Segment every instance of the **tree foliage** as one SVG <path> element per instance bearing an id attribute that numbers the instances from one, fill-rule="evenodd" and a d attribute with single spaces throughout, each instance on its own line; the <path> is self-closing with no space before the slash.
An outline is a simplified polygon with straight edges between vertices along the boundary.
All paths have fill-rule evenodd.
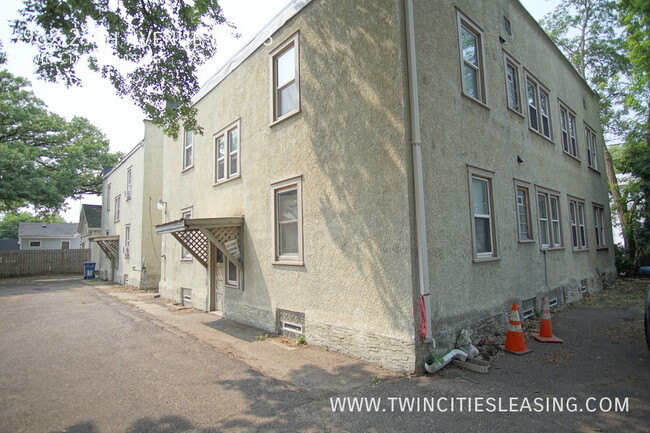
<path id="1" fill-rule="evenodd" d="M 13 75 L 5 69 L 0 69 L 0 211 L 15 210 L 30 204 L 39 214 L 62 210 L 66 198 L 78 198 L 85 193 L 101 193 L 101 173 L 103 166 L 116 164 L 119 154 L 110 154 L 108 144 L 102 132 L 83 117 L 75 117 L 69 121 L 49 111 L 43 102 L 34 95 L 27 80 Z"/>
<path id="2" fill-rule="evenodd" d="M 57 214 L 46 216 L 35 216 L 28 212 L 11 212 L 3 215 L 0 221 L 0 239 L 18 239 L 18 228 L 20 222 L 34 222 L 57 223 L 65 223 L 64 219 Z"/>
<path id="3" fill-rule="evenodd" d="M 648 110 L 649 94 L 648 80 L 650 48 L 649 30 L 650 4 L 647 0 L 562 0 L 558 7 L 541 21 L 543 27 L 581 74 L 600 96 L 600 111 L 601 123 L 607 132 L 622 144 L 612 148 L 612 154 L 605 148 L 606 165 L 614 209 L 618 215 L 628 253 L 635 259 L 642 252 L 650 253 L 650 214 L 647 199 L 650 188 L 650 137 L 648 129 Z M 623 178 L 620 185 L 617 177 Z"/>
<path id="4" fill-rule="evenodd" d="M 49 81 L 62 82 L 69 86 L 81 84 L 76 70 L 80 63 L 84 63 L 110 81 L 120 96 L 130 96 L 133 100 L 154 123 L 162 127 L 166 134 L 176 138 L 179 131 L 179 121 L 186 128 L 201 132 L 195 119 L 196 109 L 192 107 L 191 99 L 199 90 L 197 68 L 216 53 L 216 42 L 211 32 L 218 25 L 230 25 L 224 17 L 217 0 L 114 0 L 24 0 L 24 7 L 20 12 L 21 18 L 13 22 L 14 40 L 32 44 L 38 51 L 35 61 L 39 76 Z M 103 62 L 100 54 L 111 53 L 107 62 Z"/>

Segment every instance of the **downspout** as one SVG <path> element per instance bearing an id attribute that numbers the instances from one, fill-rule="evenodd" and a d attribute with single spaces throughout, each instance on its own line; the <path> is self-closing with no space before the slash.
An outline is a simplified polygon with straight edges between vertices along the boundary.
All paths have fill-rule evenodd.
<path id="1" fill-rule="evenodd" d="M 406 45 L 408 68 L 410 123 L 415 201 L 416 234 L 418 253 L 419 287 L 421 301 L 419 305 L 424 307 L 423 311 L 425 326 L 425 341 L 430 341 L 435 345 L 435 341 L 432 341 L 430 295 L 430 282 L 428 254 L 426 231 L 425 205 L 423 171 L 420 126 L 419 97 L 417 78 L 415 35 L 414 23 L 413 0 L 404 0 L 405 10 L 406 38 Z"/>

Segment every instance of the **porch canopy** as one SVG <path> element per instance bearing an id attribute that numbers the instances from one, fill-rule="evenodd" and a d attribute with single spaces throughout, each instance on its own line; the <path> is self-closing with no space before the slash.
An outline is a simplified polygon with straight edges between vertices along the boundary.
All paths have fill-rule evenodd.
<path id="1" fill-rule="evenodd" d="M 89 240 L 92 242 L 96 242 L 103 252 L 108 256 L 111 261 L 117 258 L 119 254 L 119 235 L 114 235 L 112 236 L 107 236 L 91 237 Z"/>
<path id="2" fill-rule="evenodd" d="M 208 267 L 209 242 L 217 248 L 242 271 L 242 234 L 244 217 L 218 217 L 216 218 L 194 218 L 182 219 L 155 226 L 155 230 L 157 235 L 170 234 L 197 260 L 205 267 Z"/>

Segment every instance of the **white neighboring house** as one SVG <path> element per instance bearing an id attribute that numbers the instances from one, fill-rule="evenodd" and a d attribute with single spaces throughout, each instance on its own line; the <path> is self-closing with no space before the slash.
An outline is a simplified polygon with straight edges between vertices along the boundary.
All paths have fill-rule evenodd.
<path id="1" fill-rule="evenodd" d="M 18 237 L 21 250 L 48 250 L 71 249 L 79 249 L 81 246 L 81 237 L 77 230 L 78 223 L 53 223 L 51 224 L 39 222 L 19 222 Z"/>
<path id="2" fill-rule="evenodd" d="M 102 206 L 100 205 L 82 204 L 77 230 L 80 235 L 82 249 L 91 249 L 91 261 L 97 263 L 100 258 L 100 249 L 97 243 L 90 241 L 91 237 L 101 236 L 101 226 Z"/>
<path id="3" fill-rule="evenodd" d="M 144 121 L 145 138 L 132 149 L 117 165 L 106 170 L 103 176 L 103 199 L 100 235 L 89 239 L 101 248 L 97 265 L 100 277 L 120 284 L 135 286 L 141 288 L 157 288 L 160 277 L 160 264 L 161 238 L 153 234 L 153 226 L 162 222 L 162 213 L 156 208 L 161 195 L 162 132 L 149 121 Z"/>

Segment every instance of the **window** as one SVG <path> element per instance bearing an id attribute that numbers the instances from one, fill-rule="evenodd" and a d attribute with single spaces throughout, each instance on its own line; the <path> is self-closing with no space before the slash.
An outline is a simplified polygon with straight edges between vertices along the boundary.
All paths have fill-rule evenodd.
<path id="1" fill-rule="evenodd" d="M 273 185 L 275 256 L 276 263 L 297 264 L 302 264 L 303 260 L 302 229 L 302 177 L 292 179 Z"/>
<path id="2" fill-rule="evenodd" d="M 482 30 L 463 15 L 459 13 L 458 18 L 459 46 L 460 50 L 462 85 L 463 93 L 468 96 L 481 102 L 485 103 L 484 74 L 484 70 L 482 48 Z"/>
<path id="3" fill-rule="evenodd" d="M 299 56 L 298 33 L 297 33 L 271 53 L 272 89 L 272 111 L 271 122 L 273 123 L 284 119 L 300 111 L 299 68 Z"/>
<path id="4" fill-rule="evenodd" d="M 472 221 L 473 249 L 474 260 L 480 260 L 496 258 L 495 226 L 494 221 L 492 197 L 492 185 L 493 173 L 483 170 L 469 167 L 470 189 L 470 197 Z"/>
<path id="5" fill-rule="evenodd" d="M 572 246 L 574 250 L 583 250 L 587 248 L 586 229 L 585 222 L 584 203 L 570 198 L 569 203 L 570 222 L 571 230 Z"/>
<path id="6" fill-rule="evenodd" d="M 70 241 L 61 241 L 61 249 L 64 250 L 69 250 L 70 248 Z"/>
<path id="7" fill-rule="evenodd" d="M 193 167 L 193 132 L 190 130 L 185 130 L 183 140 L 183 170 Z"/>
<path id="8" fill-rule="evenodd" d="M 125 227 L 124 246 L 124 258 L 128 258 L 130 254 L 130 225 L 126 225 Z"/>
<path id="9" fill-rule="evenodd" d="M 519 70 L 517 64 L 510 58 L 506 55 L 505 60 L 506 84 L 507 103 L 509 108 L 521 114 L 521 104 L 519 78 Z"/>
<path id="10" fill-rule="evenodd" d="M 606 245 L 604 220 L 604 208 L 599 205 L 593 205 L 594 220 L 594 224 L 596 247 L 605 247 Z"/>
<path id="11" fill-rule="evenodd" d="M 574 157 L 578 158 L 576 127 L 576 118 L 574 113 L 567 107 L 564 104 L 560 103 L 560 115 L 561 137 L 564 152 Z"/>
<path id="12" fill-rule="evenodd" d="M 29 247 L 32 248 L 40 248 L 41 246 L 41 241 L 30 241 L 29 243 Z"/>
<path id="13" fill-rule="evenodd" d="M 547 138 L 552 139 L 552 129 L 550 117 L 549 92 L 542 87 L 538 82 L 528 75 L 526 78 L 526 90 L 528 102 L 529 125 L 531 129 L 536 131 Z"/>
<path id="14" fill-rule="evenodd" d="M 215 184 L 229 179 L 234 178 L 240 175 L 240 130 L 238 121 L 221 131 L 215 135 Z"/>
<path id="15" fill-rule="evenodd" d="M 120 204 L 121 196 L 119 195 L 117 195 L 114 200 L 114 221 L 116 222 L 120 220 Z"/>
<path id="16" fill-rule="evenodd" d="M 529 196 L 529 188 L 525 186 L 516 184 L 517 213 L 518 223 L 518 233 L 519 241 L 528 241 L 533 240 L 533 235 L 532 230 Z"/>
<path id="17" fill-rule="evenodd" d="M 193 259 L 190 252 L 185 248 L 181 246 L 181 260 L 191 261 Z M 193 208 L 189 207 L 191 208 L 186 208 L 181 210 L 181 218 L 183 219 L 187 219 L 192 218 Z"/>
<path id="18" fill-rule="evenodd" d="M 131 199 L 132 189 L 132 169 L 130 166 L 127 170 L 127 175 L 126 186 L 125 197 L 126 201 Z"/>
<path id="19" fill-rule="evenodd" d="M 239 270 L 236 265 L 232 262 L 226 258 L 225 262 L 226 278 L 226 284 L 231 287 L 239 288 Z"/>
<path id="20" fill-rule="evenodd" d="M 586 142 L 587 160 L 588 166 L 598 171 L 598 166 L 596 148 L 596 133 L 589 127 L 585 123 L 585 136 Z"/>
<path id="21" fill-rule="evenodd" d="M 537 199 L 539 230 L 540 245 L 542 249 L 556 248 L 560 248 L 562 243 L 560 217 L 559 196 L 554 193 L 538 190 L 537 195 Z"/>
<path id="22" fill-rule="evenodd" d="M 111 196 L 111 184 L 108 184 L 107 188 L 106 197 L 106 210 L 107 212 L 110 211 L 111 207 L 110 208 Z"/>

